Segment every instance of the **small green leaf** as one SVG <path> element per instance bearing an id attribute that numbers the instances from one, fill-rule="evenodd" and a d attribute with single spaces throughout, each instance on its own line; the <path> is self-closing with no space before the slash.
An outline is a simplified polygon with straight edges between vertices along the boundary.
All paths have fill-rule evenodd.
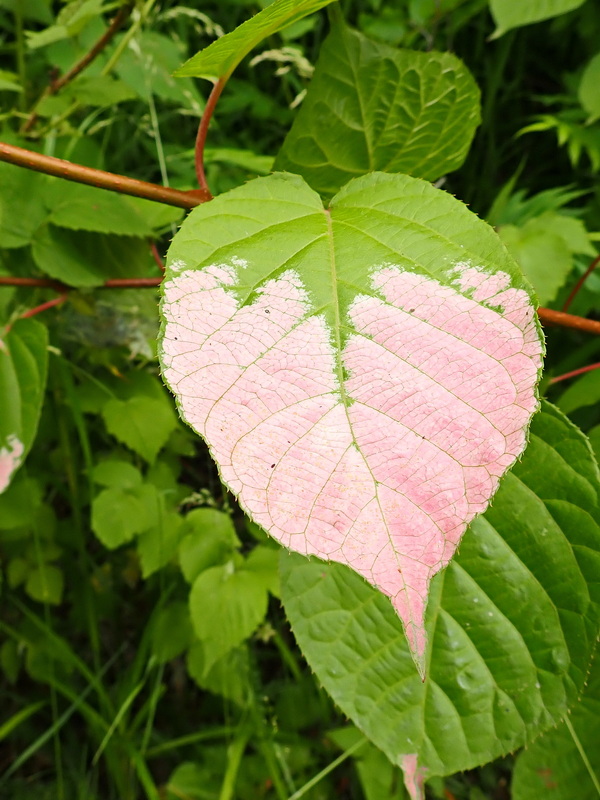
<path id="1" fill-rule="evenodd" d="M 569 386 L 556 402 L 560 409 L 566 414 L 570 414 L 580 408 L 593 405 L 600 402 L 600 370 L 596 369 L 580 377 Z"/>
<path id="2" fill-rule="evenodd" d="M 34 319 L 19 319 L 0 342 L 0 493 L 6 489 L 14 473 L 23 462 L 33 443 L 36 434 L 43 401 L 46 381 L 48 356 L 48 336 L 46 327 Z"/>
<path id="3" fill-rule="evenodd" d="M 276 597 L 280 597 L 279 563 L 280 549 L 271 546 L 267 547 L 258 545 L 251 552 L 245 562 L 244 568 L 261 577 L 267 590 Z"/>
<path id="4" fill-rule="evenodd" d="M 156 488 L 146 484 L 134 489 L 127 490 L 115 487 L 106 489 L 98 494 L 92 503 L 91 525 L 94 532 L 103 544 L 110 549 L 116 548 L 132 540 L 136 534 L 141 533 L 155 525 L 160 506 L 160 499 Z"/>
<path id="5" fill-rule="evenodd" d="M 597 654 L 583 695 L 564 722 L 538 739 L 517 758 L 511 786 L 511 797 L 515 800 L 574 800 L 596 800 L 600 795 L 600 684 L 600 659 Z"/>
<path id="6" fill-rule="evenodd" d="M 250 665 L 247 648 L 242 646 L 229 651 L 224 656 L 213 662 L 209 662 L 208 670 L 206 667 L 207 661 L 205 654 L 207 646 L 200 641 L 196 641 L 189 650 L 187 661 L 187 668 L 190 676 L 201 688 L 230 700 L 243 707 L 247 704 L 252 688 Z"/>
<path id="7" fill-rule="evenodd" d="M 181 536 L 181 518 L 178 514 L 165 512 L 163 502 L 157 516 L 157 521 L 152 527 L 140 534 L 138 539 L 137 546 L 142 568 L 142 577 L 146 579 L 173 559 L 177 551 Z"/>
<path id="8" fill-rule="evenodd" d="M 138 212 L 134 205 L 127 198 L 105 190 L 89 186 L 75 184 L 56 179 L 48 185 L 46 193 L 46 203 L 50 210 L 49 221 L 55 225 L 74 230 L 83 230 L 101 233 L 108 233 L 140 237 L 149 237 L 152 233 L 152 229 Z"/>
<path id="9" fill-rule="evenodd" d="M 331 3 L 334 0 L 277 0 L 250 19 L 246 21 L 233 31 L 218 39 L 187 61 L 174 73 L 178 77 L 202 77 L 210 80 L 227 79 L 241 60 L 258 44 L 265 38 L 287 27 L 297 21 Z"/>
<path id="10" fill-rule="evenodd" d="M 142 477 L 140 471 L 130 463 L 114 459 L 109 459 L 96 465 L 93 471 L 93 479 L 95 483 L 105 487 L 112 487 L 126 489 L 132 488 L 141 485 L 142 481 Z"/>
<path id="11" fill-rule="evenodd" d="M 196 634 L 203 644 L 204 658 L 205 675 L 217 661 L 248 638 L 263 620 L 267 609 L 267 592 L 262 577 L 245 570 L 234 571 L 232 562 L 228 564 L 211 568 L 202 572 L 194 582 L 190 595 L 190 604 L 191 616 Z"/>
<path id="12" fill-rule="evenodd" d="M 215 780 L 209 766 L 191 762 L 184 762 L 173 771 L 166 786 L 167 795 L 165 800 L 206 800 L 210 797 L 216 796 L 212 791 L 209 795 L 211 780 Z"/>
<path id="13" fill-rule="evenodd" d="M 499 230 L 499 235 L 513 256 L 517 261 L 536 292 L 540 304 L 545 304 L 553 300 L 565 282 L 574 265 L 573 254 L 561 236 L 550 230 L 536 218 L 526 223 L 521 228 L 511 225 L 502 226 Z"/>
<path id="14" fill-rule="evenodd" d="M 124 401 L 116 399 L 109 400 L 102 408 L 102 415 L 109 433 L 140 455 L 149 463 L 153 463 L 158 453 L 165 444 L 177 424 L 177 418 L 166 397 L 158 398 L 138 395 Z"/>
<path id="15" fill-rule="evenodd" d="M 582 6 L 585 0 L 490 0 L 490 9 L 497 27 L 492 38 L 498 38 L 509 30 L 531 24 L 563 14 Z"/>
<path id="16" fill-rule="evenodd" d="M 0 185 L 2 189 L 0 196 L 0 241 L 5 249 L 21 247 L 30 243 L 37 229 L 47 217 L 47 211 L 43 199 L 43 190 L 46 184 L 46 177 L 38 173 L 5 163 L 0 162 Z"/>
<path id="17" fill-rule="evenodd" d="M 7 582 L 9 587 L 14 589 L 26 580 L 31 568 L 30 564 L 26 559 L 19 557 L 14 557 L 8 563 L 6 573 Z"/>
<path id="18" fill-rule="evenodd" d="M 210 567 L 216 566 L 224 563 L 230 559 L 232 553 L 241 545 L 236 533 L 230 515 L 212 508 L 199 508 L 191 511 L 185 518 L 182 532 L 183 536 L 179 548 L 179 558 L 182 571 L 187 581 L 192 584 L 199 574 Z"/>
<path id="19" fill-rule="evenodd" d="M 147 243 L 141 238 L 125 236 L 113 236 L 81 230 L 71 230 L 49 224 L 41 226 L 36 232 L 32 244 L 32 252 L 34 260 L 41 271 L 54 278 L 76 287 L 92 287 L 100 285 L 110 278 L 148 276 L 148 268 L 150 263 Z"/>
<path id="20" fill-rule="evenodd" d="M 582 75 L 578 92 L 579 99 L 582 105 L 590 116 L 588 123 L 596 121 L 600 116 L 600 52 L 589 61 Z"/>
<path id="21" fill-rule="evenodd" d="M 152 652 L 159 663 L 163 664 L 177 657 L 189 646 L 193 638 L 193 634 L 188 605 L 183 602 L 173 602 L 162 609 L 157 616 L 152 636 Z"/>
<path id="22" fill-rule="evenodd" d="M 322 195 L 330 197 L 351 178 L 373 171 L 400 172 L 431 180 L 458 168 L 464 160 L 480 119 L 479 90 L 468 70 L 460 60 L 450 53 L 422 52 L 397 49 L 371 40 L 342 24 L 336 24 L 322 47 L 309 91 L 276 159 L 275 168 L 301 174 L 310 185 Z"/>
<path id="23" fill-rule="evenodd" d="M 63 572 L 55 566 L 48 564 L 43 564 L 38 567 L 31 570 L 28 575 L 25 590 L 30 597 L 35 600 L 41 602 L 56 605 L 60 604 L 64 587 L 64 579 Z"/>

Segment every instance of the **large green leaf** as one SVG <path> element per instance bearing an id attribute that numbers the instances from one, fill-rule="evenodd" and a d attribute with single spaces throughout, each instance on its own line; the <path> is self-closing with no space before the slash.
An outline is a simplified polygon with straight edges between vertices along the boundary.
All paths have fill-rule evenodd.
<path id="1" fill-rule="evenodd" d="M 527 423 L 537 404 L 534 388 L 541 363 L 541 343 L 527 285 L 494 231 L 449 194 L 408 176 L 375 173 L 350 182 L 325 211 L 320 197 L 297 176 L 275 175 L 250 182 L 192 211 L 173 242 L 164 288 L 161 354 L 164 377 L 175 393 L 184 417 L 209 443 L 224 480 L 254 520 L 286 546 L 348 564 L 390 596 L 403 620 L 420 670 L 425 668 L 424 609 L 430 578 L 448 562 L 469 522 L 486 508 L 500 478 L 525 447 Z"/>
<path id="2" fill-rule="evenodd" d="M 561 725 L 545 734 L 519 756 L 516 763 L 511 787 L 513 800 L 574 800 L 597 800 L 600 794 L 600 659 L 596 655 L 584 694 L 571 713 Z"/>
<path id="3" fill-rule="evenodd" d="M 599 483 L 598 470 L 584 436 L 558 411 L 546 403 L 532 423 L 530 444 L 522 460 L 504 479 L 490 509 L 472 524 L 453 563 L 433 580 L 426 625 L 432 642 L 427 680 L 422 684 L 414 670 L 402 629 L 388 602 L 346 568 L 284 553 L 281 560 L 283 602 L 299 644 L 314 672 L 340 707 L 394 763 L 415 768 L 414 754 L 428 777 L 468 769 L 522 746 L 560 719 L 581 693 L 598 629 L 598 603 L 600 599 L 600 529 L 597 523 Z"/>
<path id="4" fill-rule="evenodd" d="M 490 9 L 497 27 L 494 33 L 494 38 L 501 36 L 509 30 L 551 18 L 568 12 L 582 6 L 585 0 L 490 0 Z"/>
<path id="5" fill-rule="evenodd" d="M 275 168 L 300 173 L 314 189 L 329 197 L 351 178 L 372 171 L 403 172 L 432 181 L 459 167 L 465 158 L 480 118 L 479 89 L 464 64 L 452 54 L 401 50 L 371 40 L 342 24 L 335 25 L 323 46 L 307 96 L 276 160 Z"/>
<path id="6" fill-rule="evenodd" d="M 230 33 L 218 39 L 187 61 L 174 75 L 181 77 L 201 77 L 213 80 L 221 78 L 227 79 L 241 60 L 258 44 L 267 37 L 287 27 L 295 22 L 333 2 L 333 0 L 277 0 Z"/>
<path id="7" fill-rule="evenodd" d="M 0 493 L 6 489 L 12 476 L 24 460 L 31 447 L 36 434 L 42 405 L 46 381 L 48 355 L 47 350 L 48 336 L 46 327 L 34 319 L 21 319 L 16 322 L 0 343 Z"/>

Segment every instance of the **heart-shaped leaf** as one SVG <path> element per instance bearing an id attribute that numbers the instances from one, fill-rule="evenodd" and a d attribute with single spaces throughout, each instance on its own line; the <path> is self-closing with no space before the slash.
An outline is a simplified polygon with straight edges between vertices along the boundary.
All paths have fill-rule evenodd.
<path id="1" fill-rule="evenodd" d="M 583 689 L 598 630 L 600 594 L 600 529 L 598 525 L 600 486 L 598 470 L 585 437 L 558 411 L 545 402 L 532 422 L 530 443 L 520 463 L 505 477 L 491 507 L 467 531 L 455 560 L 433 580 L 426 625 L 432 642 L 428 679 L 422 685 L 414 671 L 400 624 L 383 598 L 346 568 L 281 553 L 282 599 L 299 646 L 322 684 L 342 710 L 393 762 L 404 768 L 413 797 L 419 797 L 419 778 L 450 774 L 475 767 L 528 744 L 544 730 L 559 722 Z M 563 795 L 549 793 L 538 780 L 536 793 L 515 797 L 575 797 L 572 782 Z M 597 748 L 597 734 L 588 739 Z M 543 748 L 532 746 L 538 756 Z"/>
<path id="2" fill-rule="evenodd" d="M 188 60 L 174 73 L 178 77 L 200 77 L 216 80 L 220 78 L 227 79 L 241 60 L 258 44 L 265 38 L 287 27 L 295 22 L 333 2 L 333 0 L 275 0 L 275 1 L 231 32 L 223 36 Z"/>
<path id="3" fill-rule="evenodd" d="M 14 473 L 23 462 L 34 440 L 40 416 L 46 382 L 48 333 L 45 326 L 33 319 L 21 319 L 16 322 L 0 343 L 0 493 L 6 489 Z"/>
<path id="4" fill-rule="evenodd" d="M 323 44 L 308 93 L 276 159 L 275 168 L 301 174 L 309 184 L 323 195 L 330 197 L 350 179 L 371 171 L 402 172 L 432 180 L 458 168 L 465 159 L 480 118 L 479 89 L 465 65 L 453 54 L 398 49 L 369 39 L 338 21 Z"/>
<path id="5" fill-rule="evenodd" d="M 208 441 L 223 478 L 252 518 L 287 548 L 348 564 L 391 598 L 405 628 L 416 662 L 423 671 L 426 640 L 423 623 L 429 581 L 449 561 L 468 523 L 486 508 L 500 478 L 525 448 L 527 424 L 537 405 L 535 390 L 542 350 L 534 309 L 518 270 L 494 232 L 454 198 L 423 181 L 406 176 L 375 173 L 347 184 L 325 211 L 318 195 L 296 176 L 277 175 L 255 180 L 193 211 L 173 241 L 164 288 L 161 354 L 164 378 L 175 393 L 184 419 Z"/>

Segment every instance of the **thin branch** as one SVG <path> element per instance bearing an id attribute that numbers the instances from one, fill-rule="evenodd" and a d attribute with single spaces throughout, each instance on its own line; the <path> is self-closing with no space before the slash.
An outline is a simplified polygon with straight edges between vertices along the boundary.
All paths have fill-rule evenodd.
<path id="1" fill-rule="evenodd" d="M 585 272 L 578 281 L 572 290 L 565 302 L 562 310 L 566 312 L 588 277 L 600 262 L 600 254 L 592 261 Z"/>
<path id="2" fill-rule="evenodd" d="M 196 173 L 200 187 L 210 195 L 210 191 L 207 184 L 204 166 L 204 152 L 207 134 L 214 109 L 228 78 L 219 78 L 215 83 L 207 100 L 199 126 L 195 144 L 195 167 Z"/>
<path id="3" fill-rule="evenodd" d="M 68 299 L 68 291 L 63 291 L 59 296 L 26 311 L 20 315 L 20 318 L 30 318 L 44 311 L 62 304 Z"/>
<path id="4" fill-rule="evenodd" d="M 76 288 L 56 280 L 43 278 L 30 278 L 7 276 L 0 276 L 0 286 L 5 286 L 47 288 L 60 293 L 73 290 Z M 110 289 L 143 288 L 153 288 L 158 286 L 162 283 L 163 277 L 153 277 L 149 278 L 135 278 L 111 279 L 96 287 L 89 288 Z"/>
<path id="5" fill-rule="evenodd" d="M 72 181 L 105 189 L 119 193 L 138 197 L 185 209 L 190 209 L 210 199 L 210 193 L 204 190 L 182 191 L 108 172 L 83 166 L 61 159 L 44 155 L 2 142 L 0 142 L 0 161 L 11 163 L 35 171 L 63 178 Z"/>
<path id="6" fill-rule="evenodd" d="M 52 81 L 35 104 L 22 128 L 22 133 L 27 133 L 33 126 L 38 118 L 37 109 L 42 100 L 49 96 L 54 95 L 81 73 L 107 46 L 130 15 L 135 2 L 129 2 L 120 8 L 110 25 L 104 33 L 84 56 L 63 76 Z"/>
<path id="7" fill-rule="evenodd" d="M 150 240 L 149 244 L 152 256 L 159 269 L 164 275 L 165 269 L 165 265 L 163 260 L 159 252 L 156 244 L 154 241 Z"/>
<path id="8" fill-rule="evenodd" d="M 600 368 L 600 362 L 592 364 L 555 377 L 550 380 L 550 384 L 554 384 L 561 381 L 584 374 L 586 373 Z"/>
<path id="9" fill-rule="evenodd" d="M 570 328 L 598 335 L 600 335 L 600 322 L 554 310 L 540 307 L 538 310 L 538 316 L 542 324 Z"/>

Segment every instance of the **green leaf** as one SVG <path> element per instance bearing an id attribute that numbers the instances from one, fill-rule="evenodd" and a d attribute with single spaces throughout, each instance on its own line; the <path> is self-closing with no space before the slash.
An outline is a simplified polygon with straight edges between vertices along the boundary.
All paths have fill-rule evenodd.
<path id="1" fill-rule="evenodd" d="M 227 79 L 241 60 L 257 45 L 265 38 L 274 34 L 306 16 L 328 5 L 334 0 L 277 0 L 231 32 L 219 38 L 187 61 L 174 73 L 178 77 L 202 77 L 210 80 Z"/>
<path id="2" fill-rule="evenodd" d="M 203 101 L 196 88 L 191 80 L 177 81 L 172 74 L 179 66 L 184 55 L 181 48 L 181 43 L 163 35 L 150 31 L 145 31 L 136 35 L 136 48 L 128 47 L 120 57 L 115 69 L 121 80 L 132 89 L 145 103 L 153 95 L 160 97 L 164 101 L 171 104 L 175 103 L 189 109 L 197 116 L 201 115 L 203 108 Z"/>
<path id="3" fill-rule="evenodd" d="M 113 549 L 131 541 L 135 535 L 151 528 L 155 523 L 160 510 L 160 497 L 155 487 L 146 484 L 133 489 L 109 488 L 99 493 L 92 502 L 91 526 L 95 534 L 106 547 Z"/>
<path id="4" fill-rule="evenodd" d="M 49 224 L 38 228 L 32 242 L 32 255 L 39 269 L 51 277 L 76 287 L 91 287 L 98 286 L 111 278 L 148 276 L 150 260 L 147 243 L 141 238 L 125 236 L 112 236 L 81 230 L 70 230 Z M 89 220 L 89 209 L 86 215 Z"/>
<path id="5" fill-rule="evenodd" d="M 588 120 L 588 124 L 597 120 L 600 116 L 600 52 L 589 61 L 582 75 L 578 91 L 578 95 L 580 103 L 590 116 Z"/>
<path id="6" fill-rule="evenodd" d="M 586 0 L 490 0 L 490 9 L 497 27 L 492 38 L 498 38 L 509 30 L 531 24 L 563 14 L 582 6 Z"/>
<path id="7" fill-rule="evenodd" d="M 593 370 L 574 381 L 564 393 L 560 397 L 557 401 L 559 408 L 566 414 L 570 414 L 580 408 L 594 405 L 600 401 L 600 370 Z"/>
<path id="8" fill-rule="evenodd" d="M 244 568 L 260 576 L 264 583 L 265 587 L 270 593 L 276 597 L 280 597 L 280 590 L 279 571 L 278 567 L 279 561 L 279 548 L 268 547 L 257 545 L 251 552 L 245 562 Z"/>
<path id="9" fill-rule="evenodd" d="M 0 445 L 0 493 L 6 489 L 14 473 L 23 462 L 35 439 L 43 401 L 47 373 L 48 351 L 48 336 L 46 327 L 34 319 L 21 319 L 16 321 L 8 333 L 0 343 Z"/>
<path id="10" fill-rule="evenodd" d="M 133 488 L 142 484 L 142 477 L 140 471 L 130 463 L 115 459 L 109 459 L 96 465 L 93 471 L 93 479 L 95 483 L 105 487 L 112 487 L 126 489 Z"/>
<path id="11" fill-rule="evenodd" d="M 322 47 L 309 91 L 276 159 L 275 168 L 301 174 L 310 185 L 324 196 L 330 197 L 351 178 L 373 171 L 400 172 L 431 180 L 458 168 L 465 159 L 480 118 L 479 90 L 467 68 L 453 54 L 399 50 L 371 40 L 341 24 L 336 24 Z"/>
<path id="12" fill-rule="evenodd" d="M 600 738 L 600 660 L 597 654 L 581 701 L 575 705 L 572 712 L 561 725 L 542 736 L 518 757 L 513 774 L 511 793 L 512 800 L 574 800 L 596 800 L 600 795 L 600 749 L 598 745 Z"/>
<path id="13" fill-rule="evenodd" d="M 62 90 L 68 99 L 77 101 L 85 105 L 99 107 L 111 106 L 129 100 L 138 98 L 136 92 L 123 81 L 108 75 L 89 76 L 81 75 Z"/>
<path id="14" fill-rule="evenodd" d="M 159 398 L 139 395 L 123 401 L 116 399 L 109 400 L 102 408 L 102 415 L 109 433 L 140 455 L 149 463 L 153 463 L 158 453 L 166 443 L 170 435 L 177 425 L 177 418 L 166 397 Z"/>
<path id="15" fill-rule="evenodd" d="M 152 527 L 140 534 L 137 545 L 142 568 L 142 577 L 145 579 L 163 567 L 173 559 L 177 551 L 181 536 L 182 520 L 178 514 L 165 512 L 164 502 L 161 502 L 156 522 Z"/>
<path id="16" fill-rule="evenodd" d="M 138 212 L 134 205 L 125 197 L 105 190 L 56 179 L 48 185 L 45 198 L 50 212 L 49 221 L 55 225 L 74 230 L 83 230 L 101 233 L 108 233 L 138 237 L 150 237 L 153 229 Z"/>
<path id="17" fill-rule="evenodd" d="M 152 636 L 152 653 L 159 663 L 163 664 L 177 657 L 189 646 L 193 638 L 193 633 L 188 606 L 183 602 L 174 602 L 162 608 L 157 617 Z"/>
<path id="18" fill-rule="evenodd" d="M 238 705 L 244 707 L 247 703 L 252 691 L 252 678 L 247 647 L 237 647 L 227 652 L 227 654 L 215 661 L 206 658 L 206 645 L 197 640 L 189 650 L 187 661 L 187 669 L 190 676 L 200 687 L 234 702 Z"/>
<path id="19" fill-rule="evenodd" d="M 209 800 L 215 796 L 210 787 L 212 775 L 210 769 L 207 765 L 190 762 L 184 762 L 173 771 L 165 788 L 167 792 L 166 800 Z"/>
<path id="20" fill-rule="evenodd" d="M 393 765 L 379 749 L 367 742 L 356 753 L 353 757 L 365 796 L 365 800 L 404 800 L 407 796 L 401 781 L 398 780 L 398 768 Z M 346 751 L 364 738 L 361 731 L 351 725 L 341 729 L 330 731 L 328 735 L 340 748 Z"/>
<path id="21" fill-rule="evenodd" d="M 532 423 L 530 444 L 523 458 L 504 479 L 490 509 L 471 525 L 452 564 L 433 579 L 427 621 L 432 646 L 427 680 L 423 684 L 414 671 L 402 629 L 388 602 L 347 568 L 284 554 L 281 559 L 283 602 L 297 640 L 312 669 L 344 713 L 395 763 L 401 765 L 406 757 L 415 753 L 428 778 L 472 768 L 525 745 L 564 716 L 583 688 L 598 629 L 598 604 L 600 600 L 600 530 L 598 523 L 599 472 L 585 437 L 554 408 L 546 403 Z"/>
<path id="22" fill-rule="evenodd" d="M 26 478 L 21 472 L 11 483 L 4 493 L 0 495 L 0 530 L 9 530 L 33 525 L 41 503 L 41 491 L 37 482 L 30 478 Z"/>
<path id="23" fill-rule="evenodd" d="M 536 292 L 540 304 L 546 304 L 554 299 L 565 282 L 574 265 L 573 254 L 563 237 L 549 229 L 536 218 L 519 228 L 511 225 L 504 226 L 499 229 L 499 234 L 506 246 L 517 261 Z"/>
<path id="24" fill-rule="evenodd" d="M 205 675 L 216 662 L 249 637 L 263 620 L 267 609 L 267 592 L 262 577 L 245 570 L 234 571 L 232 562 L 225 565 L 213 567 L 201 573 L 195 581 L 190 594 L 190 607 L 192 622 L 197 636 L 203 644 L 204 660 Z"/>
<path id="25" fill-rule="evenodd" d="M 64 579 L 63 572 L 55 566 L 47 564 L 42 564 L 38 567 L 31 570 L 28 575 L 25 590 L 30 597 L 35 600 L 41 602 L 56 605 L 60 604 L 64 587 Z"/>
<path id="26" fill-rule="evenodd" d="M 63 7 L 56 18 L 57 23 L 39 32 L 27 32 L 27 42 L 29 49 L 37 49 L 61 40 L 78 35 L 88 23 L 102 14 L 106 7 L 102 0 L 82 0 L 78 2 L 70 2 Z"/>
<path id="27" fill-rule="evenodd" d="M 0 162 L 0 246 L 7 249 L 21 247 L 30 243 L 37 229 L 47 217 L 47 211 L 42 196 L 46 178 L 38 173 L 2 162 Z"/>
<path id="28" fill-rule="evenodd" d="M 179 548 L 179 558 L 182 571 L 187 581 L 192 584 L 199 574 L 210 567 L 223 564 L 230 559 L 233 552 L 241 545 L 238 538 L 230 515 L 212 508 L 200 508 L 192 510 L 186 517 L 183 524 L 182 539 Z"/>

